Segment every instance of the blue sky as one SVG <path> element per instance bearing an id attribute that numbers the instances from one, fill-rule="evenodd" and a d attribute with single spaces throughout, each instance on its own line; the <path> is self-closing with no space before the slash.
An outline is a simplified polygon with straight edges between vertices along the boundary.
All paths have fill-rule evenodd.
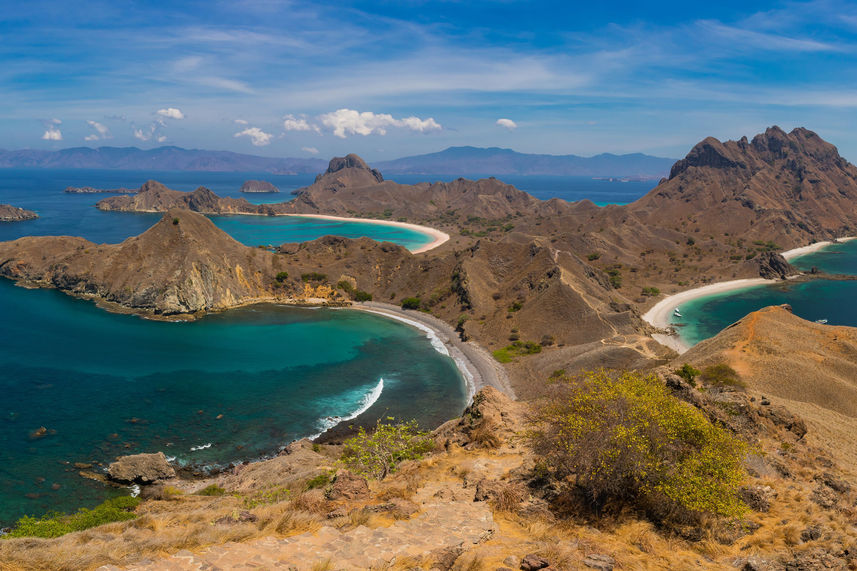
<path id="1" fill-rule="evenodd" d="M 168 144 L 191 148 L 221 149 L 272 156 L 323 157 L 355 151 L 371 161 L 434 151 L 453 145 L 502 146 L 525 152 L 590 154 L 639 152 L 680 158 L 705 135 L 726 139 L 754 134 L 775 123 L 786 129 L 804 125 L 838 146 L 845 157 L 857 163 L 857 4 L 844 2 L 579 3 L 500 0 L 301 2 L 267 0 L 171 2 L 0 0 L 0 149 L 54 149 L 85 145 L 153 147 Z"/>

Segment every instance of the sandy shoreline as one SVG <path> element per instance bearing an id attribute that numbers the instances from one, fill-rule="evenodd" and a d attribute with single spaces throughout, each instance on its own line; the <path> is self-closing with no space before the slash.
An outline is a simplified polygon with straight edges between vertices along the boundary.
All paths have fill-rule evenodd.
<path id="1" fill-rule="evenodd" d="M 670 295 L 661 300 L 645 313 L 641 318 L 646 322 L 659 329 L 665 329 L 670 327 L 670 319 L 674 310 L 682 304 L 706 296 L 775 282 L 778 280 L 769 280 L 761 278 L 748 278 L 716 283 Z M 807 246 L 791 249 L 780 254 L 787 260 L 792 260 L 798 257 L 818 251 L 835 242 L 829 241 L 820 241 Z M 681 355 L 691 347 L 677 335 L 668 335 L 660 333 L 651 334 L 655 340 L 675 350 Z M 837 242 L 843 242 L 853 239 L 852 237 L 837 238 Z"/>
<path id="2" fill-rule="evenodd" d="M 449 240 L 450 236 L 446 233 L 433 228 L 410 223 L 363 218 L 340 217 L 338 216 L 315 214 L 281 214 L 278 216 L 284 216 L 312 218 L 348 222 L 359 222 L 397 227 L 413 230 L 428 235 L 432 237 L 432 241 L 425 245 L 411 251 L 414 255 L 428 251 L 437 247 Z"/>
<path id="3" fill-rule="evenodd" d="M 349 309 L 365 311 L 403 322 L 427 333 L 432 341 L 437 340 L 455 362 L 467 385 L 468 401 L 482 388 L 490 386 L 504 393 L 514 399 L 516 396 L 505 370 L 485 349 L 473 342 L 463 342 L 457 332 L 447 323 L 431 315 L 418 311 L 406 310 L 394 305 L 376 302 L 366 302 L 352 305 Z"/>

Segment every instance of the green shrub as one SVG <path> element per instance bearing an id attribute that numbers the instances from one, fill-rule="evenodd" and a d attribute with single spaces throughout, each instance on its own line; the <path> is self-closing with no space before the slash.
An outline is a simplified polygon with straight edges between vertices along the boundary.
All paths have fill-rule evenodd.
<path id="1" fill-rule="evenodd" d="M 700 374 L 700 371 L 689 364 L 685 362 L 682 367 L 674 371 L 676 374 L 692 385 L 695 385 L 695 381 L 696 377 Z"/>
<path id="2" fill-rule="evenodd" d="M 740 378 L 737 372 L 731 366 L 724 364 L 719 364 L 705 367 L 699 375 L 700 380 L 706 384 L 717 386 L 727 386 L 743 388 L 747 385 Z"/>
<path id="3" fill-rule="evenodd" d="M 557 471 L 558 478 L 573 475 L 576 483 L 596 507 L 602 507 L 612 500 L 620 505 L 633 504 L 661 517 L 696 518 L 708 514 L 733 517 L 741 515 L 746 510 L 736 494 L 745 476 L 742 463 L 746 450 L 745 445 L 720 428 L 710 423 L 700 411 L 672 396 L 654 375 L 644 376 L 637 372 L 611 374 L 603 370 L 586 374 L 575 381 L 554 383 L 552 394 L 538 408 L 538 422 L 529 435 L 536 452 Z"/>
<path id="4" fill-rule="evenodd" d="M 288 279 L 289 274 L 285 271 L 281 271 L 276 274 L 275 279 L 277 282 L 281 283 Z"/>
<path id="5" fill-rule="evenodd" d="M 178 225 L 180 221 L 179 218 L 173 218 L 172 220 L 172 224 L 174 225 Z"/>
<path id="6" fill-rule="evenodd" d="M 593 261 L 598 260 L 601 256 L 601 254 L 597 252 L 594 252 L 587 255 L 588 262 L 589 261 Z"/>
<path id="7" fill-rule="evenodd" d="M 420 298 L 416 297 L 409 297 L 402 300 L 401 307 L 404 309 L 411 309 L 415 310 L 420 308 L 421 302 Z"/>
<path id="8" fill-rule="evenodd" d="M 656 287 L 642 287 L 641 295 L 645 296 L 654 297 L 660 295 L 660 290 Z"/>
<path id="9" fill-rule="evenodd" d="M 519 311 L 522 307 L 523 305 L 521 301 L 515 301 L 508 307 L 508 311 L 511 312 L 515 312 Z"/>
<path id="10" fill-rule="evenodd" d="M 341 289 L 347 293 L 351 294 L 354 290 L 354 288 L 350 282 L 345 280 L 342 280 L 337 283 L 337 288 Z"/>
<path id="11" fill-rule="evenodd" d="M 330 474 L 326 473 L 323 473 L 318 475 L 307 481 L 305 486 L 307 490 L 321 488 L 325 487 L 331 482 Z"/>
<path id="12" fill-rule="evenodd" d="M 309 273 L 305 273 L 301 275 L 301 279 L 305 282 L 316 281 L 327 281 L 327 275 L 322 273 L 314 272 Z"/>
<path id="13" fill-rule="evenodd" d="M 373 297 L 371 293 L 358 289 L 354 291 L 353 299 L 359 302 L 372 301 Z"/>
<path id="14" fill-rule="evenodd" d="M 59 537 L 66 534 L 110 523 L 130 520 L 138 517 L 132 512 L 139 504 L 141 499 L 129 496 L 121 496 L 106 501 L 92 509 L 80 508 L 76 513 L 70 514 L 49 513 L 39 518 L 29 516 L 25 516 L 19 519 L 10 533 L 1 537 L 6 538 L 28 537 L 49 538 Z"/>
<path id="15" fill-rule="evenodd" d="M 215 484 L 212 484 L 196 492 L 196 495 L 213 497 L 222 496 L 226 493 L 225 489 Z"/>
<path id="16" fill-rule="evenodd" d="M 402 461 L 418 459 L 434 448 L 434 442 L 428 433 L 419 431 L 415 421 L 392 424 L 383 424 L 379 419 L 373 432 L 369 433 L 361 426 L 357 435 L 345 441 L 341 462 L 353 472 L 381 480 L 396 469 L 397 465 Z"/>

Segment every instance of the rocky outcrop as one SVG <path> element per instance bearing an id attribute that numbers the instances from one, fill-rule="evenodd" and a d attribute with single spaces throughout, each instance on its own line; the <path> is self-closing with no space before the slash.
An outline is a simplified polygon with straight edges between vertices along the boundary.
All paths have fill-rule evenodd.
<path id="1" fill-rule="evenodd" d="M 124 194 L 129 194 L 138 192 L 138 189 L 130 189 L 123 187 L 115 189 L 101 189 L 88 186 L 80 187 L 74 187 L 70 186 L 65 188 L 64 193 L 81 194 L 111 193 Z"/>
<path id="2" fill-rule="evenodd" d="M 0 222 L 11 222 L 29 220 L 38 218 L 38 214 L 32 211 L 6 204 L 0 204 Z"/>
<path id="3" fill-rule="evenodd" d="M 801 273 L 785 259 L 782 255 L 775 252 L 764 252 L 758 258 L 759 270 L 759 274 L 762 278 L 769 279 L 785 279 L 789 276 Z"/>
<path id="4" fill-rule="evenodd" d="M 247 180 L 242 185 L 239 192 L 246 193 L 279 193 L 280 191 L 276 186 L 269 182 L 258 180 Z"/>
<path id="5" fill-rule="evenodd" d="M 139 454 L 122 457 L 108 466 L 108 477 L 113 481 L 124 484 L 139 484 L 148 485 L 164 479 L 175 477 L 176 473 L 172 466 L 168 462 L 163 452 L 148 454 Z"/>

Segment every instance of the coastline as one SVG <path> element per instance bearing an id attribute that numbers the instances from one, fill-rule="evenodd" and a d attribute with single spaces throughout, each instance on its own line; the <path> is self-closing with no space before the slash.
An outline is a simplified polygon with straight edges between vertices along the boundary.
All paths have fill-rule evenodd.
<path id="1" fill-rule="evenodd" d="M 450 239 L 449 234 L 430 227 L 404 222 L 380 220 L 367 218 L 358 218 L 316 214 L 280 214 L 280 216 L 284 216 L 312 218 L 348 222 L 359 222 L 403 228 L 415 231 L 429 236 L 433 239 L 429 243 L 411 251 L 412 254 L 424 253 L 441 245 Z"/>
<path id="2" fill-rule="evenodd" d="M 466 384 L 469 404 L 475 393 L 485 387 L 492 387 L 502 392 L 511 398 L 517 398 L 504 368 L 481 346 L 471 341 L 462 341 L 455 329 L 445 322 L 431 315 L 414 310 L 405 310 L 398 306 L 379 302 L 364 302 L 354 304 L 346 309 L 368 312 L 402 322 L 427 333 L 434 344 L 435 340 L 442 345 L 446 352 L 455 362 Z"/>
<path id="3" fill-rule="evenodd" d="M 747 278 L 711 284 L 670 295 L 659 301 L 642 316 L 643 320 L 652 326 L 662 330 L 670 327 L 670 318 L 675 308 L 682 304 L 702 297 L 725 292 L 772 283 L 776 281 L 762 278 Z M 657 341 L 681 354 L 690 349 L 689 345 L 677 334 L 670 335 L 662 333 L 654 333 L 650 336 Z M 792 249 L 780 254 L 788 261 L 818 251 L 835 243 L 831 241 L 821 241 L 809 245 Z M 836 242 L 844 242 L 854 239 L 854 237 L 836 238 Z"/>

